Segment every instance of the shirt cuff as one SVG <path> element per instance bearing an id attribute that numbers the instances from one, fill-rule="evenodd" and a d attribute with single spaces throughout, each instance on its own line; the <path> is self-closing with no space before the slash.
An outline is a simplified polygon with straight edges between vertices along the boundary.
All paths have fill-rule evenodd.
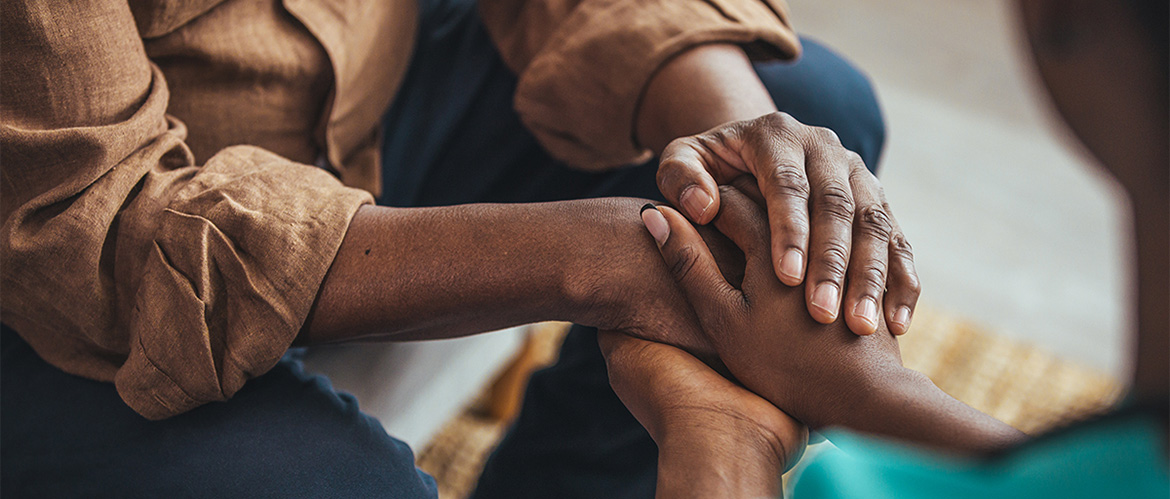
<path id="1" fill-rule="evenodd" d="M 261 375 L 276 364 L 299 333 L 358 207 L 373 201 L 367 192 L 346 187 L 322 169 L 295 163 L 253 146 L 228 147 L 209 160 L 156 217 L 157 228 L 147 246 L 126 327 L 130 344 L 127 359 L 113 378 L 120 396 L 133 410 L 150 419 L 164 419 L 209 402 L 228 400 L 248 379 Z"/>
<path id="2" fill-rule="evenodd" d="M 520 75 L 514 104 L 524 123 L 555 158 L 582 169 L 601 169 L 647 161 L 652 152 L 637 145 L 633 134 L 636 108 L 649 79 L 670 58 L 694 46 L 707 43 L 733 43 L 743 45 L 753 58 L 795 59 L 800 53 L 799 37 L 789 28 L 785 5 L 776 1 L 713 0 L 704 1 L 635 0 L 620 2 L 583 2 Z"/>

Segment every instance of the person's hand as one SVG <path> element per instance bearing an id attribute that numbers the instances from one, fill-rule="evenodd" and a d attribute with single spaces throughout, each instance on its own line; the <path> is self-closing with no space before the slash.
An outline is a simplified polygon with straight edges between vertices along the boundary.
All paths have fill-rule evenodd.
<path id="1" fill-rule="evenodd" d="M 606 359 L 611 385 L 619 397 L 659 446 L 659 488 L 670 487 L 685 490 L 693 497 L 709 497 L 712 491 L 723 497 L 775 497 L 779 491 L 780 475 L 798 461 L 807 443 L 808 433 L 805 427 L 767 401 L 728 380 L 694 357 L 675 347 L 639 339 L 617 332 L 602 331 L 599 335 L 599 344 Z M 675 497 L 666 490 L 659 490 L 660 496 Z"/>
<path id="2" fill-rule="evenodd" d="M 880 320 L 875 335 L 854 336 L 840 320 L 826 326 L 815 322 L 804 312 L 803 290 L 786 286 L 775 279 L 770 258 L 768 224 L 757 202 L 733 187 L 720 187 L 722 207 L 713 224 L 728 237 L 746 254 L 746 269 L 740 288 L 727 282 L 695 228 L 679 213 L 668 206 L 642 212 L 645 225 L 658 243 L 663 259 L 691 303 L 708 338 L 721 361 L 742 384 L 813 428 L 844 421 L 840 416 L 852 412 L 865 401 L 869 390 L 893 373 L 903 373 L 896 340 Z"/>
<path id="3" fill-rule="evenodd" d="M 755 119 L 728 123 L 698 134 L 674 139 L 662 151 L 657 178 L 659 187 L 664 196 L 697 224 L 707 224 L 720 213 L 723 202 L 717 188 L 746 173 L 754 176 L 763 198 L 771 228 L 770 263 L 781 282 L 793 287 L 805 282 L 805 299 L 811 316 L 825 325 L 836 320 L 843 305 L 847 324 L 856 334 L 873 334 L 884 321 L 895 335 L 906 333 L 920 290 L 910 247 L 891 213 L 878 180 L 867 170 L 860 156 L 844 148 L 830 129 L 805 125 L 785 113 L 774 112 Z"/>
<path id="4" fill-rule="evenodd" d="M 630 198 L 605 198 L 594 200 L 582 207 L 591 223 L 574 225 L 572 235 L 576 242 L 567 253 L 558 256 L 566 268 L 567 280 L 562 286 L 574 312 L 563 319 L 605 330 L 619 330 L 637 337 L 676 346 L 708 362 L 718 363 L 713 349 L 702 330 L 690 304 L 673 278 L 651 238 L 647 237 L 639 212 L 649 200 Z M 743 254 L 734 244 L 714 228 L 700 227 L 696 231 L 711 251 L 716 262 L 727 272 L 726 278 L 734 282 L 742 278 L 744 266 Z"/>

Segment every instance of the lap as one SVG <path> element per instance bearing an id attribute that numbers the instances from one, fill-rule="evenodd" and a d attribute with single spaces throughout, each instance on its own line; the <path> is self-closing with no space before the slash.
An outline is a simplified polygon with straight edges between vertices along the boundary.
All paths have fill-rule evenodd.
<path id="1" fill-rule="evenodd" d="M 88 496 L 133 497 L 436 497 L 434 481 L 416 469 L 410 447 L 388 436 L 376 420 L 361 413 L 354 398 L 333 390 L 326 378 L 306 374 L 295 357 L 286 357 L 267 373 L 248 382 L 230 401 L 206 405 L 164 421 L 148 421 L 132 411 L 121 400 L 112 385 L 69 375 L 45 363 L 16 334 L 5 328 L 3 333 L 0 397 L 2 484 L 5 493 L 23 497 L 67 497 Z"/>

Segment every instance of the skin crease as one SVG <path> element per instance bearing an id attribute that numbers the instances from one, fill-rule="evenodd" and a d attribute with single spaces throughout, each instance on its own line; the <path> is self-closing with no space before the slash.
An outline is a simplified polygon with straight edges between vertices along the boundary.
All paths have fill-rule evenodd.
<path id="1" fill-rule="evenodd" d="M 612 199 L 553 203 L 501 205 L 474 205 L 421 209 L 404 209 L 364 206 L 355 215 L 297 342 L 302 345 L 363 339 L 388 341 L 453 337 L 543 320 L 563 320 L 626 332 L 676 345 L 710 360 L 713 353 L 699 329 L 693 313 L 678 292 L 663 292 L 673 286 L 651 242 L 646 240 L 636 213 L 646 200 Z M 640 109 L 639 126 L 652 126 L 665 136 L 678 137 L 735 120 L 749 119 L 776 110 L 741 50 L 731 46 L 739 55 L 734 79 L 714 79 L 693 89 L 696 96 L 707 96 L 705 104 L 684 116 L 664 115 L 655 119 L 657 96 L 664 90 L 648 89 Z M 705 56 L 718 46 L 702 46 L 674 59 L 661 70 L 670 76 L 655 78 L 701 80 L 699 73 L 730 69 L 722 59 Z M 741 102 L 733 106 L 718 105 L 727 102 Z M 389 236 L 412 233 L 410 238 Z"/>
<path id="2" fill-rule="evenodd" d="M 849 328 L 858 334 L 873 334 L 882 315 L 895 334 L 906 333 L 920 290 L 913 263 L 908 246 L 886 201 L 881 187 L 858 155 L 842 147 L 836 135 L 828 129 L 806 126 L 777 110 L 742 50 L 730 45 L 705 45 L 685 53 L 664 66 L 649 83 L 636 120 L 636 134 L 643 144 L 662 151 L 657 181 L 661 192 L 696 223 L 709 223 L 719 211 L 718 185 L 726 185 L 747 172 L 757 178 L 773 229 L 773 262 L 778 279 L 791 286 L 800 285 L 806 277 L 816 285 L 806 287 L 806 299 L 811 317 L 822 323 L 834 322 L 842 309 Z M 730 94 L 711 90 L 739 88 Z M 717 116 L 715 120 L 701 118 L 708 115 Z"/>
<path id="3" fill-rule="evenodd" d="M 614 330 L 681 348 L 718 367 L 721 362 L 637 217 L 644 200 L 610 198 L 552 203 L 501 205 L 481 204 L 419 209 L 364 206 L 354 217 L 296 343 L 313 344 L 363 340 L 397 341 L 453 337 L 545 320 L 562 320 Z M 762 159 L 798 151 L 810 160 L 791 164 L 807 167 L 814 213 L 792 209 L 809 202 L 784 198 L 770 203 L 790 210 L 773 212 L 783 219 L 808 218 L 812 223 L 808 277 L 814 282 L 852 283 L 844 298 L 846 310 L 854 310 L 861 295 L 874 296 L 890 320 L 897 309 L 912 311 L 918 296 L 917 278 L 905 247 L 872 174 L 859 175 L 856 155 L 844 150 L 832 134 L 779 115 L 741 48 L 725 45 L 705 45 L 689 50 L 665 64 L 650 81 L 637 112 L 637 139 L 665 157 L 666 184 L 684 188 L 689 182 L 711 186 L 744 174 L 766 172 Z M 853 206 L 835 206 L 831 201 L 842 199 L 864 208 L 880 208 L 889 227 L 874 232 L 872 218 L 854 220 Z M 810 294 L 791 312 L 830 323 L 841 306 L 809 307 Z M 878 328 L 852 313 L 845 317 L 859 334 L 871 334 Z M 688 448 L 713 443 L 712 434 L 687 442 Z M 820 194 L 828 184 L 837 187 L 836 196 L 825 202 Z M 847 261 L 829 264 L 824 257 L 844 254 Z M 678 202 L 682 191 L 668 190 L 665 196 Z M 685 160 L 686 151 L 701 153 L 697 162 Z M 884 269 L 895 254 L 888 283 Z M 895 328 L 902 333 L 909 324 L 908 316 Z M 705 230 L 704 237 L 719 242 L 713 230 Z M 732 250 L 724 255 L 742 261 L 742 255 Z M 685 93 L 689 101 L 683 105 L 673 99 Z M 766 140 L 775 136 L 786 136 L 788 142 Z M 690 141 L 673 141 L 702 131 Z M 726 434 L 738 442 L 741 431 Z M 891 288 L 882 300 L 881 288 Z"/>
<path id="4" fill-rule="evenodd" d="M 453 337 L 541 320 L 567 320 L 608 329 L 618 329 L 643 338 L 669 342 L 712 361 L 712 352 L 685 301 L 662 291 L 670 280 L 664 271 L 644 280 L 638 272 L 644 268 L 662 268 L 652 246 L 635 229 L 637 211 L 644 201 L 615 200 L 522 205 L 466 205 L 431 209 L 399 209 L 366 205 L 355 216 L 297 342 L 299 345 L 356 340 L 389 340 Z M 638 109 L 636 131 L 640 140 L 665 156 L 678 156 L 686 144 L 665 145 L 672 138 L 712 129 L 716 131 L 691 137 L 698 141 L 708 135 L 728 135 L 723 130 L 736 129 L 741 136 L 783 133 L 812 143 L 783 145 L 846 161 L 851 157 L 840 145 L 824 138 L 823 131 L 780 116 L 741 48 L 716 44 L 691 49 L 665 64 L 651 80 Z M 818 216 L 813 202 L 813 248 L 831 246 L 839 250 L 815 260 L 811 272 L 818 280 L 840 282 L 845 277 L 823 269 L 848 269 L 851 285 L 844 307 L 856 309 L 856 304 L 864 294 L 882 303 L 881 289 L 890 288 L 885 300 L 887 314 L 913 310 L 919 291 L 911 260 L 895 266 L 887 280 L 885 270 L 890 251 L 905 253 L 907 247 L 889 243 L 897 225 L 887 216 L 878 217 L 890 225 L 875 235 L 852 242 L 850 217 Z M 823 183 L 835 179 L 860 206 L 883 206 L 881 188 L 867 171 L 864 175 L 849 175 L 846 166 L 832 161 L 810 162 L 810 175 Z M 714 183 L 702 165 L 671 177 L 681 182 Z M 870 334 L 876 327 L 854 315 L 847 315 L 856 332 Z M 859 249 L 848 262 L 826 263 L 821 261 Z M 812 315 L 822 321 L 832 321 L 822 307 L 809 307 Z M 875 234 L 872 223 L 856 223 L 859 234 Z M 682 91 L 693 98 L 685 107 L 673 100 Z M 784 218 L 808 217 L 808 208 L 792 211 Z M 758 156 L 776 143 L 753 146 Z M 739 148 L 761 139 L 736 139 Z M 909 326 L 908 318 L 894 328 L 901 333 Z M 409 239 L 387 235 L 412 234 Z"/>
<path id="5" fill-rule="evenodd" d="M 358 211 L 321 290 L 314 309 L 297 341 L 302 345 L 362 340 L 400 341 L 448 338 L 546 320 L 563 320 L 610 329 L 678 346 L 717 365 L 717 360 L 692 311 L 645 232 L 637 213 L 647 200 L 628 198 L 604 198 L 574 201 L 526 204 L 478 204 L 436 208 L 406 209 L 371 207 Z M 703 231 L 716 249 L 730 247 L 711 230 Z M 727 250 L 718 252 L 722 261 L 742 261 L 742 255 Z M 411 236 L 387 238 L 387 234 Z"/>
<path id="6" fill-rule="evenodd" d="M 786 287 L 771 276 L 768 227 L 757 202 L 730 186 L 723 188 L 724 208 L 713 223 L 746 253 L 746 271 L 739 289 L 726 282 L 702 239 L 687 220 L 668 206 L 642 214 L 648 228 L 669 226 L 669 234 L 655 233 L 665 260 L 691 302 L 720 359 L 744 386 L 812 427 L 839 426 L 905 439 L 916 443 L 969 454 L 986 453 L 1008 446 L 1023 438 L 1022 434 L 946 395 L 922 375 L 902 367 L 896 339 L 882 326 L 876 334 L 857 337 L 841 322 L 823 326 L 800 314 L 802 290 Z M 655 217 L 663 217 L 666 223 L 651 223 Z"/>
<path id="7" fill-rule="evenodd" d="M 296 343 L 311 344 L 364 340 L 398 341 L 453 337 L 543 320 L 568 320 L 680 347 L 717 366 L 721 363 L 637 217 L 644 200 L 612 198 L 552 203 L 501 205 L 482 204 L 419 209 L 364 206 L 356 213 Z M 856 224 L 852 206 L 836 207 L 836 218 L 820 213 L 834 204 L 818 194 L 829 183 L 838 188 L 836 199 L 856 200 L 857 207 L 886 209 L 879 186 L 870 174 L 854 175 L 860 165 L 831 134 L 779 115 L 741 48 L 725 45 L 707 45 L 689 50 L 665 64 L 652 79 L 637 110 L 636 133 L 640 142 L 669 157 L 666 165 L 687 163 L 679 158 L 695 143 L 716 154 L 666 176 L 679 186 L 692 182 L 713 187 L 716 180 L 728 181 L 728 165 L 755 165 L 733 173 L 766 172 L 761 162 L 778 143 L 765 139 L 781 134 L 792 139 L 782 145 L 810 158 L 797 164 L 808 169 L 813 204 L 809 279 L 843 284 L 847 266 L 852 284 L 845 296 L 845 309 L 854 310 L 861 295 L 874 295 L 892 320 L 895 309 L 912 310 L 919 291 L 911 262 L 893 269 L 887 283 L 884 270 L 891 252 L 908 259 L 903 245 L 890 243 L 897 225 L 886 213 L 889 228 L 874 232 L 868 219 Z M 808 307 L 811 296 L 793 312 L 831 322 L 841 306 Z M 846 313 L 858 334 L 872 333 L 877 327 Z M 690 101 L 683 107 L 672 99 L 684 90 Z M 846 255 L 847 261 L 828 264 L 824 256 Z M 785 217 L 810 217 L 808 212 L 796 210 Z M 670 141 L 703 131 L 691 141 Z M 667 197 L 677 202 L 682 192 L 669 191 Z M 703 234 L 715 242 L 720 238 L 709 230 Z M 879 290 L 888 285 L 891 290 L 883 300 Z M 908 317 L 898 327 L 904 333 Z M 714 179 L 709 171 L 723 172 Z"/>
<path id="8" fill-rule="evenodd" d="M 1076 135 L 1126 189 L 1133 209 L 1137 259 L 1137 344 L 1132 396 L 1137 400 L 1164 405 L 1170 394 L 1170 335 L 1166 303 L 1170 302 L 1167 277 L 1170 273 L 1170 192 L 1170 127 L 1167 123 L 1167 54 L 1142 35 L 1148 32 L 1125 3 L 1057 0 L 1022 0 L 1021 15 L 1040 75 L 1059 112 Z M 918 417 L 917 413 L 942 401 L 932 401 L 911 389 L 915 382 L 894 377 L 877 380 L 886 392 L 903 395 L 877 398 L 878 405 L 895 406 L 899 411 L 838 412 L 839 422 L 858 429 L 848 421 L 883 419 L 912 433 L 933 428 L 962 433 L 985 422 L 974 410 L 951 413 L 949 421 Z M 674 348 L 613 334 L 604 338 L 601 345 L 608 356 L 635 349 L 641 356 L 655 359 L 655 375 L 670 373 L 672 362 L 691 377 L 717 377 L 713 370 L 695 370 L 678 357 L 686 355 Z M 640 406 L 659 410 L 633 412 L 648 427 L 673 424 L 677 431 L 657 430 L 661 434 L 685 441 L 697 439 L 698 435 L 688 435 L 688 418 L 711 419 L 713 411 L 696 411 L 643 400 Z M 659 473 L 703 483 L 703 471 L 720 465 L 682 454 L 659 458 L 672 467 Z M 637 381 L 647 374 L 636 369 L 610 371 L 629 378 L 611 381 L 623 400 L 656 397 L 659 390 Z M 754 496 L 771 489 L 782 468 L 777 466 L 754 476 L 741 476 L 735 490 L 752 490 Z M 762 427 L 743 430 L 752 434 L 773 434 L 778 440 L 796 420 L 775 417 L 786 414 L 775 408 L 773 415 L 755 420 Z M 734 428 L 742 408 L 759 409 L 758 400 L 737 391 L 742 399 L 726 398 L 720 408 L 726 415 L 724 422 Z M 757 463 L 784 462 L 759 446 L 743 445 L 738 460 L 755 457 Z M 670 261 L 670 238 L 680 239 L 687 227 L 678 215 L 663 209 L 674 231 L 666 239 L 663 254 Z M 670 497 L 705 497 L 678 485 Z M 792 383 L 809 385 L 809 372 L 794 371 Z M 808 409 L 780 405 L 796 414 Z M 808 345 L 791 344 L 790 349 L 806 349 Z M 970 450 L 942 444 L 945 450 Z M 756 391 L 768 398 L 767 385 Z M 741 378 L 753 391 L 758 385 Z M 752 279 L 750 267 L 743 287 Z M 672 448 L 659 441 L 662 452 Z M 890 431 L 870 430 L 898 437 Z M 845 369 L 837 375 L 851 377 Z M 923 383 L 923 394 L 931 391 Z"/>
<path id="9" fill-rule="evenodd" d="M 769 403 L 721 376 L 712 375 L 709 367 L 678 349 L 659 349 L 660 344 L 648 342 L 620 347 L 620 333 L 604 332 L 599 339 L 616 392 L 639 420 L 647 423 L 646 427 L 654 440 L 660 443 L 658 494 L 665 497 L 679 496 L 685 491 L 702 497 L 773 497 L 780 492 L 780 474 L 770 474 L 773 469 L 786 469 L 798 460 L 808 438 L 807 430 L 795 420 L 778 411 Z M 691 470 L 670 461 L 677 457 L 697 454 L 716 457 L 707 459 L 709 466 L 689 480 Z M 629 389 L 619 385 L 636 379 L 638 386 L 653 390 L 653 396 L 646 396 L 636 388 Z M 773 480 L 756 490 L 754 480 L 744 478 L 758 475 L 772 476 Z M 672 400 L 675 410 L 666 411 L 647 404 L 659 400 Z M 658 421 L 654 413 L 683 416 L 683 421 Z M 740 452 L 744 448 L 751 448 L 752 452 Z"/>

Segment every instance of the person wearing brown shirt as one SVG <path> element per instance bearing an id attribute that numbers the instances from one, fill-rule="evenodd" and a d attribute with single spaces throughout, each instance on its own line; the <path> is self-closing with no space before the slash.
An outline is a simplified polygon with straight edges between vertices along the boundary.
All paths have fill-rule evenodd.
<path id="1" fill-rule="evenodd" d="M 819 322 L 845 321 L 857 334 L 871 334 L 882 317 L 895 332 L 906 332 L 918 291 L 909 251 L 873 177 L 885 131 L 871 88 L 857 70 L 814 41 L 802 49 L 780 0 L 574 1 L 420 1 L 261 0 L 6 2 L 0 8 L 3 298 L 2 489 L 32 495 L 434 496 L 434 482 L 414 468 L 410 451 L 320 378 L 304 374 L 288 347 L 367 338 L 394 341 L 453 337 L 551 318 L 576 322 L 556 366 L 533 377 L 519 421 L 487 465 L 478 497 L 641 497 L 653 491 L 656 448 L 609 388 L 596 341 L 598 327 L 677 345 L 714 361 L 692 313 L 642 229 L 637 209 L 649 199 L 669 201 L 703 224 L 719 211 L 719 185 L 750 180 L 767 204 L 777 278 L 789 285 L 804 285 L 808 311 Z"/>

